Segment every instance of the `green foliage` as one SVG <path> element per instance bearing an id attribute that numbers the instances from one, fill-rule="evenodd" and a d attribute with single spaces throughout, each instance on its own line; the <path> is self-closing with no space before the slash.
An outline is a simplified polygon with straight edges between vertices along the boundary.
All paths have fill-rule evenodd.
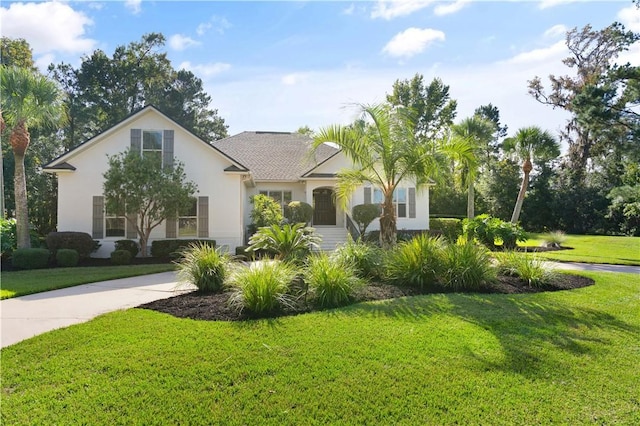
<path id="1" fill-rule="evenodd" d="M 199 291 L 204 293 L 217 292 L 221 291 L 231 262 L 230 254 L 222 252 L 220 248 L 217 249 L 205 243 L 198 242 L 190 245 L 177 263 L 178 267 L 178 275 L 181 282 L 195 285 Z"/>
<path id="2" fill-rule="evenodd" d="M 12 264 L 14 268 L 21 269 L 39 269 L 46 268 L 49 262 L 50 254 L 49 250 L 38 248 L 28 248 L 26 249 L 17 249 L 13 251 L 12 258 Z"/>
<path id="3" fill-rule="evenodd" d="M 66 232 L 52 232 L 47 235 L 46 242 L 48 249 L 55 254 L 60 249 L 72 249 L 77 251 L 81 258 L 88 258 L 92 252 L 96 250 L 98 246 L 95 240 L 93 240 L 90 234 L 82 232 L 64 231 Z"/>
<path id="4" fill-rule="evenodd" d="M 291 223 L 303 223 L 307 225 L 310 223 L 313 217 L 313 207 L 309 204 L 305 202 L 297 201 L 291 201 L 285 208 L 285 216 L 287 220 Z"/>
<path id="5" fill-rule="evenodd" d="M 3 36 L 0 40 L 0 64 L 4 66 L 14 66 L 22 68 L 26 68 L 34 71 L 38 70 L 33 59 L 32 49 L 26 40 L 22 38 L 13 39 Z"/>
<path id="6" fill-rule="evenodd" d="M 425 289 L 436 285 L 438 280 L 441 268 L 441 263 L 440 254 L 443 248 L 443 242 L 438 238 L 434 238 L 421 234 L 409 241 L 399 243 L 394 249 L 386 254 L 385 263 L 385 279 L 394 285 L 413 287 L 421 289 Z"/>
<path id="7" fill-rule="evenodd" d="M 366 229 L 372 221 L 380 217 L 381 211 L 381 206 L 378 204 L 361 204 L 353 207 L 352 211 L 352 215 L 353 219 L 357 224 L 361 235 L 365 235 Z"/>
<path id="8" fill-rule="evenodd" d="M 354 241 L 349 238 L 346 243 L 338 247 L 332 255 L 334 259 L 344 264 L 351 265 L 355 268 L 356 275 L 362 278 L 369 279 L 377 279 L 381 277 L 382 271 L 382 251 L 376 245 L 362 241 Z"/>
<path id="9" fill-rule="evenodd" d="M 131 252 L 127 250 L 114 250 L 110 256 L 110 260 L 113 265 L 130 265 L 132 258 Z"/>
<path id="10" fill-rule="evenodd" d="M 78 264 L 80 257 L 78 251 L 73 249 L 58 249 L 55 255 L 56 263 L 59 267 L 74 267 Z"/>
<path id="11" fill-rule="evenodd" d="M 562 231 L 555 231 L 544 234 L 542 237 L 545 247 L 554 247 L 558 248 L 562 246 L 566 242 L 567 238 L 566 234 Z"/>
<path id="12" fill-rule="evenodd" d="M 262 316 L 272 314 L 287 308 L 292 308 L 295 304 L 295 299 L 289 292 L 290 285 L 296 276 L 296 269 L 287 263 L 275 260 L 251 262 L 248 266 L 240 266 L 230 273 L 229 282 L 231 289 L 229 301 L 230 306 L 241 311 L 245 310 L 255 316 Z"/>
<path id="13" fill-rule="evenodd" d="M 279 260 L 297 262 L 302 260 L 310 253 L 312 249 L 317 248 L 320 241 L 313 228 L 307 227 L 302 223 L 297 224 L 273 225 L 261 228 L 251 237 L 247 251 L 256 252 L 259 250 L 263 250 L 273 255 Z"/>
<path id="14" fill-rule="evenodd" d="M 439 275 L 439 283 L 441 286 L 455 290 L 477 290 L 488 284 L 496 278 L 496 270 L 492 264 L 492 259 L 489 252 L 485 247 L 471 243 L 464 244 L 449 244 L 445 246 L 441 253 L 441 269 Z"/>
<path id="15" fill-rule="evenodd" d="M 462 220 L 455 218 L 430 218 L 429 222 L 431 230 L 436 231 L 440 231 L 445 239 L 454 244 L 463 233 Z"/>
<path id="16" fill-rule="evenodd" d="M 253 206 L 250 215 L 252 223 L 250 227 L 250 234 L 256 232 L 258 228 L 281 224 L 284 218 L 281 207 L 273 198 L 263 194 L 258 194 L 250 197 L 250 202 Z"/>
<path id="17" fill-rule="evenodd" d="M 126 250 L 130 252 L 133 259 L 134 258 L 138 255 L 138 254 L 140 250 L 139 246 L 137 242 L 133 240 L 129 240 L 125 239 L 126 240 L 119 240 L 115 242 L 115 250 Z"/>
<path id="18" fill-rule="evenodd" d="M 8 219 L 0 218 L 0 236 L 1 252 L 3 259 L 11 255 L 11 254 L 16 248 L 16 223 L 15 219 Z"/>
<path id="19" fill-rule="evenodd" d="M 151 249 L 151 256 L 157 258 L 165 259 L 172 258 L 176 258 L 180 257 L 181 253 L 185 250 L 192 244 L 206 244 L 215 249 L 216 244 L 216 240 L 198 239 L 168 239 L 166 240 L 156 240 L 152 242 Z"/>
<path id="20" fill-rule="evenodd" d="M 326 254 L 322 252 L 309 258 L 303 273 L 304 282 L 308 285 L 312 300 L 319 306 L 323 308 L 335 307 L 344 305 L 350 302 L 353 298 L 354 292 L 366 284 L 363 280 L 356 275 L 356 269 L 353 264 L 342 261 L 339 257 L 330 257 Z"/>
<path id="21" fill-rule="evenodd" d="M 619 225 L 619 230 L 627 235 L 636 236 L 640 236 L 640 183 L 633 186 L 629 185 L 613 188 L 606 197 L 612 201 L 608 208 L 608 217 L 615 220 Z"/>
<path id="22" fill-rule="evenodd" d="M 527 282 L 531 287 L 542 287 L 552 282 L 557 279 L 558 273 L 553 270 L 547 262 L 536 256 L 526 256 L 520 253 L 512 252 L 499 253 L 498 260 L 498 270 L 505 275 L 515 276 Z"/>
<path id="23" fill-rule="evenodd" d="M 470 240 L 476 239 L 482 244 L 491 249 L 495 249 L 497 244 L 501 243 L 503 249 L 512 249 L 516 247 L 516 243 L 526 241 L 527 235 L 521 227 L 491 216 L 485 214 L 477 216 L 473 220 L 463 219 L 463 234 Z"/>

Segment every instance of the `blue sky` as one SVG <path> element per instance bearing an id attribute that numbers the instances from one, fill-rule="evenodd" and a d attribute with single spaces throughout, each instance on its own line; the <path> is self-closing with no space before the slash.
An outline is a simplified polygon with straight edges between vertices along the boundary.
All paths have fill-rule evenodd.
<path id="1" fill-rule="evenodd" d="M 590 24 L 598 30 L 616 21 L 622 22 L 630 29 L 640 33 L 640 13 L 630 1 L 574 1 L 570 0 L 506 1 L 459 0 L 455 1 L 282 1 L 278 2 L 166 1 L 131 1 L 2 2 L 0 8 L 0 30 L 3 36 L 25 38 L 32 46 L 37 63 L 44 70 L 49 63 L 68 62 L 78 66 L 83 55 L 100 48 L 110 55 L 116 46 L 139 40 L 144 33 L 161 32 L 167 37 L 166 51 L 175 68 L 188 68 L 202 79 L 213 100 L 212 105 L 226 121 L 232 134 L 247 130 L 293 131 L 304 124 L 314 128 L 336 123 L 349 123 L 354 117 L 353 103 L 382 102 L 396 79 L 410 78 L 417 73 L 423 74 L 427 82 L 437 76 L 451 87 L 452 97 L 458 100 L 458 120 L 470 115 L 476 107 L 490 102 L 499 107 L 505 124 L 513 131 L 522 126 L 538 125 L 556 132 L 567 117 L 563 112 L 540 105 L 527 94 L 527 80 L 537 76 L 569 73 L 560 60 L 569 55 L 563 42 L 565 30 Z M 640 66 L 640 46 L 634 46 L 620 59 Z"/>

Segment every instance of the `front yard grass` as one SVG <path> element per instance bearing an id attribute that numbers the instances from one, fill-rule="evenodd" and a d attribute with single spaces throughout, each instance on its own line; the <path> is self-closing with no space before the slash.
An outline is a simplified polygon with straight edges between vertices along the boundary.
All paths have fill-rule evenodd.
<path id="1" fill-rule="evenodd" d="M 115 312 L 69 328 L 57 330 L 3 349 L 1 424 L 329 424 L 640 424 L 640 287 L 635 274 L 587 273 L 597 284 L 579 290 L 517 295 L 477 294 L 438 294 L 358 304 L 344 308 L 276 319 L 230 323 L 188 320 L 140 309 Z"/>
<path id="2" fill-rule="evenodd" d="M 0 299 L 4 299 L 74 286 L 101 281 L 116 279 L 169 271 L 176 269 L 174 264 L 151 264 L 149 265 L 138 265 L 91 267 L 61 268 L 3 272 L 1 277 Z"/>
<path id="3" fill-rule="evenodd" d="M 604 264 L 636 265 L 640 265 L 640 237 L 604 236 L 582 235 L 566 235 L 566 241 L 561 245 L 564 247 L 571 247 L 571 250 L 562 250 L 537 253 L 538 256 L 551 260 L 567 262 L 599 263 Z M 531 238 L 521 246 L 528 247 L 535 247 L 540 245 L 543 241 L 544 234 L 531 234 Z"/>

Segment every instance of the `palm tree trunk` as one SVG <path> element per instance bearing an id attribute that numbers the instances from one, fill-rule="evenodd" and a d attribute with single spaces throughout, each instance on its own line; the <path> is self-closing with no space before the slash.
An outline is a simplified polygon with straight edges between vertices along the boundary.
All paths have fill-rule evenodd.
<path id="1" fill-rule="evenodd" d="M 14 179 L 14 192 L 16 211 L 16 220 L 17 248 L 31 248 L 30 239 L 27 198 L 26 181 L 24 162 L 24 155 L 14 153 L 15 162 Z"/>
<path id="2" fill-rule="evenodd" d="M 527 159 L 524 163 L 522 168 L 523 170 L 523 178 L 521 186 L 511 219 L 511 223 L 515 224 L 518 222 L 522 207 L 525 195 L 528 187 L 529 181 L 529 175 L 532 169 L 531 161 Z"/>
<path id="3" fill-rule="evenodd" d="M 475 217 L 475 208 L 474 203 L 475 195 L 474 186 L 473 182 L 470 182 L 468 188 L 467 210 L 467 217 L 470 221 L 471 220 Z"/>
<path id="4" fill-rule="evenodd" d="M 380 242 L 382 249 L 387 250 L 395 246 L 397 239 L 397 231 L 395 211 L 393 200 L 393 192 L 385 194 L 385 198 L 383 203 L 382 214 L 380 218 Z"/>

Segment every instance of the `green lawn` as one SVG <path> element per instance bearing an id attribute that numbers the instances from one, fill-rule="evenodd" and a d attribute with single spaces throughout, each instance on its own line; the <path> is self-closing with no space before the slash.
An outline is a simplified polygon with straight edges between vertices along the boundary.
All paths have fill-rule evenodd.
<path id="1" fill-rule="evenodd" d="M 95 282 L 174 270 L 175 266 L 171 264 L 152 264 L 150 265 L 138 265 L 95 267 L 69 268 L 3 272 L 1 277 L 0 299 L 4 299 L 19 296 Z"/>
<path id="2" fill-rule="evenodd" d="M 610 264 L 635 265 L 640 265 L 640 237 L 603 236 L 583 235 L 567 235 L 567 239 L 563 246 L 573 248 L 570 250 L 565 250 L 540 253 L 538 255 L 547 259 L 559 261 L 572 262 L 597 263 Z M 532 234 L 532 237 L 523 246 L 538 246 L 543 242 L 542 238 L 543 234 Z"/>
<path id="3" fill-rule="evenodd" d="M 505 424 L 640 424 L 640 286 L 636 275 L 589 272 L 598 284 L 578 290 L 528 295 L 441 294 L 354 305 L 346 308 L 277 319 L 235 323 L 196 321 L 138 309 L 107 314 L 89 322 L 45 334 L 2 350 L 2 388 L 1 423 L 6 425 L 75 424 L 401 424 Z"/>

